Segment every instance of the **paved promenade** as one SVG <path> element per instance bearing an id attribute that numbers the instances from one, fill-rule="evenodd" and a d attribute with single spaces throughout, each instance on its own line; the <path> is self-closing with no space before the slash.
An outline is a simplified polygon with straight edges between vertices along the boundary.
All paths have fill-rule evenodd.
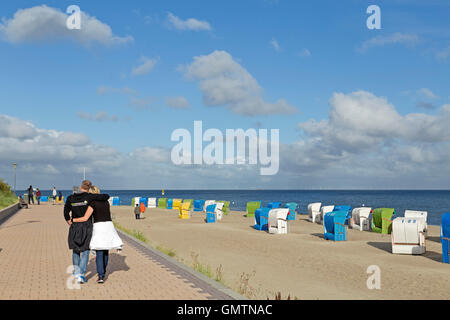
<path id="1" fill-rule="evenodd" d="M 71 265 L 71 254 L 67 242 L 68 226 L 64 221 L 62 213 L 63 207 L 44 204 L 20 211 L 0 226 L 0 300 L 13 299 L 125 299 L 172 299 L 179 300 L 200 299 L 232 299 L 225 292 L 205 281 L 125 235 L 121 235 L 125 247 L 121 254 L 111 252 L 105 284 L 96 284 L 95 256 L 90 256 L 87 275 L 88 283 L 78 286 L 72 281 L 71 272 L 67 272 Z"/>

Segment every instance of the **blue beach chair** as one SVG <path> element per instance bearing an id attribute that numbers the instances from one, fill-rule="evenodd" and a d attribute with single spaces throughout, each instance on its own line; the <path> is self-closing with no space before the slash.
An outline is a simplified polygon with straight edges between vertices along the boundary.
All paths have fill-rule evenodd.
<path id="1" fill-rule="evenodd" d="M 348 225 L 349 221 L 352 217 L 352 207 L 349 205 L 337 205 L 336 207 L 335 205 L 333 211 L 346 211 L 347 213 L 346 219 L 345 221 L 345 225 Z"/>
<path id="2" fill-rule="evenodd" d="M 346 241 L 346 230 L 345 223 L 346 217 L 348 213 L 347 211 L 333 211 L 325 214 L 324 221 L 324 237 L 326 240 L 341 241 Z"/>
<path id="3" fill-rule="evenodd" d="M 41 196 L 41 197 L 40 201 L 43 202 L 48 202 L 48 196 Z"/>
<path id="4" fill-rule="evenodd" d="M 202 212 L 204 207 L 205 201 L 206 200 L 194 200 L 194 207 L 193 211 L 198 212 Z"/>
<path id="5" fill-rule="evenodd" d="M 113 197 L 112 204 L 114 206 L 120 206 L 120 198 L 118 197 Z"/>
<path id="6" fill-rule="evenodd" d="M 441 231 L 440 238 L 442 246 L 443 263 L 449 263 L 450 235 L 450 211 L 449 213 L 445 213 L 442 215 L 441 226 Z"/>
<path id="7" fill-rule="evenodd" d="M 284 206 L 284 208 L 288 208 L 289 209 L 289 213 L 287 217 L 287 220 L 295 220 L 297 207 L 298 207 L 298 204 L 294 202 L 289 202 L 291 203 L 286 203 Z"/>
<path id="8" fill-rule="evenodd" d="M 215 223 L 216 221 L 215 208 L 216 210 L 216 204 L 212 204 L 214 205 L 208 205 L 206 209 L 207 213 L 207 217 L 206 222 L 209 223 Z"/>
<path id="9" fill-rule="evenodd" d="M 167 202 L 167 209 L 173 209 L 173 199 L 168 199 Z"/>
<path id="10" fill-rule="evenodd" d="M 278 208 L 280 207 L 281 203 L 282 202 L 269 202 L 267 206 L 267 208 L 271 209 Z"/>
<path id="11" fill-rule="evenodd" d="M 270 208 L 260 208 L 255 210 L 255 223 L 254 227 L 255 229 L 260 231 L 264 230 L 268 231 L 268 221 Z"/>

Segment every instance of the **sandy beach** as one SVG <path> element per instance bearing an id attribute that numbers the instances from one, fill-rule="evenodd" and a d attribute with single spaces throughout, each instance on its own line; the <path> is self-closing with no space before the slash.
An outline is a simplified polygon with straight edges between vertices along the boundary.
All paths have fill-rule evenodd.
<path id="1" fill-rule="evenodd" d="M 142 220 L 135 220 L 131 207 L 112 207 L 113 219 L 123 227 L 141 232 L 152 246 L 158 246 L 175 251 L 174 258 L 190 266 L 196 261 L 205 266 L 209 265 L 213 274 L 221 267 L 222 280 L 225 285 L 253 299 L 273 299 L 277 293 L 281 293 L 282 298 L 313 299 L 450 299 L 450 266 L 441 263 L 442 259 L 438 226 L 429 226 L 426 255 L 416 256 L 391 254 L 391 236 L 349 229 L 347 242 L 332 242 L 323 239 L 323 229 L 321 225 L 308 222 L 306 215 L 297 215 L 296 220 L 289 223 L 289 233 L 285 235 L 274 235 L 252 229 L 254 219 L 244 217 L 244 212 L 232 212 L 221 221 L 214 224 L 206 224 L 204 220 L 207 214 L 194 212 L 189 220 L 180 220 L 176 210 L 156 209 L 147 209 Z M 381 289 L 368 289 L 366 283 L 369 276 L 366 269 L 372 265 L 377 265 L 381 271 Z"/>

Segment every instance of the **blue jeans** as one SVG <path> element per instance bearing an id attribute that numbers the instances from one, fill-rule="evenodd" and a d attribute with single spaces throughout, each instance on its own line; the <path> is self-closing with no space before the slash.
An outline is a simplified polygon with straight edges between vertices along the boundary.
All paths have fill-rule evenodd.
<path id="1" fill-rule="evenodd" d="M 96 262 L 97 272 L 99 277 L 104 277 L 106 272 L 107 264 L 108 266 L 109 251 L 107 250 L 96 250 Z"/>
<path id="2" fill-rule="evenodd" d="M 89 258 L 89 250 L 88 250 L 81 252 L 81 253 L 73 251 L 72 259 L 73 261 L 74 271 L 74 275 L 77 276 L 84 276 L 86 272 L 88 262 Z"/>

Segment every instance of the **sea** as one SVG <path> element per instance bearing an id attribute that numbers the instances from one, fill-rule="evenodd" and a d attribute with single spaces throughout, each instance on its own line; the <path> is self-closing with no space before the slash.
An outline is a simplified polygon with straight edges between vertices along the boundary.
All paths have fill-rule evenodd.
<path id="1" fill-rule="evenodd" d="M 164 197 L 161 190 L 102 190 L 102 193 L 120 197 L 120 205 L 131 205 L 132 197 L 156 197 L 189 199 L 220 200 L 230 201 L 230 210 L 245 211 L 247 201 L 262 201 L 264 207 L 269 202 L 295 202 L 299 205 L 298 213 L 307 213 L 307 204 L 320 201 L 323 205 L 349 205 L 353 208 L 363 206 L 375 208 L 394 208 L 397 216 L 403 216 L 405 210 L 422 210 L 428 212 L 428 224 L 440 226 L 442 213 L 450 212 L 450 190 L 164 190 Z M 58 190 L 66 197 L 71 194 L 73 190 Z M 43 196 L 51 196 L 51 190 L 41 190 Z M 17 194 L 24 194 L 26 191 L 18 191 Z"/>

